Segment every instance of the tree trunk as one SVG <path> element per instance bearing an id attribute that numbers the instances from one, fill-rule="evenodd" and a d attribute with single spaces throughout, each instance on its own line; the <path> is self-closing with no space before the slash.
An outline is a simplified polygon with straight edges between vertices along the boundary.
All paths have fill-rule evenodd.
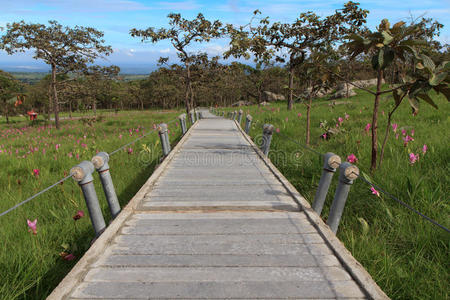
<path id="1" fill-rule="evenodd" d="M 372 126 L 372 143 L 371 166 L 371 170 L 373 173 L 376 169 L 377 165 L 377 157 L 378 151 L 377 138 L 378 118 L 378 114 L 381 88 L 383 76 L 383 70 L 378 70 L 377 79 L 377 85 L 375 98 L 373 111 Z"/>
<path id="2" fill-rule="evenodd" d="M 403 97 L 400 100 L 398 104 L 396 104 L 392 111 L 388 114 L 388 118 L 387 125 L 383 142 L 381 150 L 379 162 L 378 166 L 381 167 L 384 155 L 385 149 L 389 135 L 391 127 L 392 116 L 401 103 L 406 93 L 405 93 Z"/>
<path id="3" fill-rule="evenodd" d="M 53 100 L 53 109 L 55 117 L 55 125 L 56 129 L 60 129 L 59 118 L 59 106 L 57 93 L 56 84 L 56 66 L 53 62 L 51 66 L 52 68 L 52 79 L 51 83 Z"/>
<path id="4" fill-rule="evenodd" d="M 94 116 L 96 116 L 96 100 L 95 96 L 93 97 L 92 98 L 92 107 Z"/>
<path id="5" fill-rule="evenodd" d="M 309 98 L 308 104 L 307 107 L 307 116 L 306 133 L 306 145 L 309 146 L 310 142 L 310 115 L 312 103 L 312 93 L 310 93 Z"/>
<path id="6" fill-rule="evenodd" d="M 8 104 L 5 103 L 5 111 L 6 123 L 9 124 L 9 115 Z"/>
<path id="7" fill-rule="evenodd" d="M 191 108 L 189 102 L 190 84 L 191 75 L 190 72 L 190 67 L 188 63 L 187 62 L 185 63 L 187 75 L 186 78 L 186 84 L 185 99 L 185 103 L 186 111 L 187 115 L 189 115 Z"/>
<path id="8" fill-rule="evenodd" d="M 294 73 L 294 67 L 292 63 L 293 62 L 290 62 L 289 73 L 289 86 L 288 84 L 289 92 L 289 97 L 287 107 L 288 110 L 292 110 L 293 108 L 293 101 L 294 103 L 293 96 L 293 91 Z"/>

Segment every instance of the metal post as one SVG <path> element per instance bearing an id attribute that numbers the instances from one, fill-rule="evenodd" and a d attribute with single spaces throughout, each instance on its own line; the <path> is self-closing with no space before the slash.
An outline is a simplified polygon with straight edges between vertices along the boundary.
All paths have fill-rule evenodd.
<path id="1" fill-rule="evenodd" d="M 225 112 L 223 111 L 222 110 L 221 116 L 224 117 L 225 116 Z"/>
<path id="2" fill-rule="evenodd" d="M 199 118 L 199 114 L 198 110 L 195 110 L 195 114 L 196 120 L 197 120 L 201 119 Z"/>
<path id="3" fill-rule="evenodd" d="M 104 152 L 100 152 L 94 156 L 91 161 L 96 169 L 99 175 L 108 204 L 110 209 L 111 215 L 113 219 L 119 214 L 121 210 L 120 206 L 115 190 L 109 170 L 109 164 L 108 166 L 109 157 L 108 153 Z"/>
<path id="4" fill-rule="evenodd" d="M 186 121 L 186 114 L 182 114 L 178 117 L 180 121 L 180 124 L 182 131 L 183 136 L 186 132 L 187 131 L 186 124 L 185 119 Z"/>
<path id="5" fill-rule="evenodd" d="M 196 123 L 195 122 L 195 116 L 193 111 L 191 110 L 189 114 L 190 116 L 191 125 L 192 124 Z"/>
<path id="6" fill-rule="evenodd" d="M 199 119 L 203 119 L 203 112 L 200 111 L 199 114 Z"/>
<path id="7" fill-rule="evenodd" d="M 245 131 L 248 135 L 250 130 L 252 119 L 251 115 L 247 115 L 246 118 Z"/>
<path id="8" fill-rule="evenodd" d="M 233 120 L 236 120 L 237 113 L 238 112 L 234 111 L 232 117 Z"/>
<path id="9" fill-rule="evenodd" d="M 343 162 L 339 167 L 339 182 L 330 211 L 330 213 L 327 222 L 333 232 L 336 233 L 339 225 L 340 221 L 345 205 L 348 194 L 351 186 L 354 180 L 358 177 L 359 173 L 359 168 L 347 162 Z"/>
<path id="10" fill-rule="evenodd" d="M 242 116 L 243 116 L 243 112 L 240 108 L 238 115 L 238 119 L 237 119 L 239 124 L 241 124 Z"/>
<path id="11" fill-rule="evenodd" d="M 89 161 L 82 161 L 81 163 L 71 169 L 72 176 L 74 180 L 78 182 L 82 190 L 89 213 L 92 224 L 97 237 L 101 234 L 106 227 L 106 226 L 99 203 L 97 195 L 94 187 L 92 174 L 95 169 L 94 165 Z"/>
<path id="12" fill-rule="evenodd" d="M 323 170 L 316 193 L 312 207 L 320 217 L 323 207 L 332 178 L 334 174 L 341 163 L 341 158 L 337 155 L 333 153 L 329 152 L 324 155 L 323 159 L 324 163 L 323 166 Z"/>
<path id="13" fill-rule="evenodd" d="M 164 156 L 167 156 L 169 154 L 170 150 L 170 144 L 168 144 L 168 139 L 166 138 L 167 132 L 168 131 L 167 124 L 163 123 L 161 124 L 159 124 L 159 134 L 162 147 L 162 149 Z"/>
<path id="14" fill-rule="evenodd" d="M 274 126 L 270 124 L 264 124 L 263 128 L 263 132 L 261 148 L 262 152 L 267 156 L 268 156 L 270 150 L 270 146 L 273 132 L 274 128 Z"/>

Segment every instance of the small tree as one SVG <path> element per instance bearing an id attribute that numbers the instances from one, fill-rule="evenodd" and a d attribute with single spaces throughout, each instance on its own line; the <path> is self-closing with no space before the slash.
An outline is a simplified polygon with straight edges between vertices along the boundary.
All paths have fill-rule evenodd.
<path id="1" fill-rule="evenodd" d="M 104 55 L 109 55 L 112 51 L 111 46 L 104 46 L 103 33 L 93 28 L 89 27 L 75 26 L 74 28 L 64 27 L 56 21 L 49 21 L 49 25 L 39 24 L 28 24 L 23 21 L 15 22 L 6 26 L 7 32 L 0 39 L 0 49 L 4 49 L 9 55 L 18 52 L 25 52 L 26 49 L 34 49 L 34 58 L 42 60 L 51 67 L 51 97 L 53 101 L 53 108 L 55 116 L 55 125 L 59 130 L 59 106 L 57 90 L 57 74 L 70 72 L 86 68 L 87 63 L 93 63 L 95 59 Z"/>
<path id="2" fill-rule="evenodd" d="M 430 35 L 429 29 L 423 26 L 427 23 L 412 24 L 407 26 L 405 22 L 398 22 L 391 27 L 388 19 L 383 19 L 376 32 L 367 31 L 363 36 L 356 34 L 348 36 L 349 42 L 346 44 L 353 58 L 364 52 L 371 56 L 372 66 L 377 75 L 376 91 L 363 89 L 374 95 L 374 105 L 372 119 L 372 143 L 371 170 L 375 171 L 377 167 L 378 149 L 378 138 L 377 134 L 378 124 L 378 114 L 380 98 L 382 94 L 392 93 L 395 104 L 393 109 L 389 114 L 385 137 L 382 148 L 383 154 L 390 129 L 391 117 L 407 95 L 414 114 L 418 114 L 419 100 L 422 100 L 436 108 L 438 108 L 428 94 L 429 90 L 434 90 L 438 93 L 442 93 L 449 101 L 450 97 L 450 89 L 448 85 L 450 81 L 448 74 L 450 64 L 444 61 L 437 64 L 425 54 L 430 45 L 426 39 L 418 39 L 418 37 L 425 37 Z M 382 90 L 382 82 L 385 69 L 395 61 L 401 61 L 408 70 L 402 75 L 402 83 L 386 90 Z M 382 154 L 378 163 L 382 164 Z M 432 38 L 436 34 L 430 34 Z"/>
<path id="3" fill-rule="evenodd" d="M 142 42 L 149 40 L 154 43 L 164 40 L 169 40 L 177 52 L 177 54 L 181 61 L 185 66 L 186 77 L 185 84 L 185 106 L 188 114 L 193 107 L 194 100 L 192 84 L 191 67 L 196 55 L 188 52 L 188 47 L 194 43 L 209 42 L 212 38 L 216 38 L 220 37 L 222 32 L 221 27 L 222 26 L 221 22 L 217 20 L 213 22 L 207 21 L 200 12 L 195 19 L 189 20 L 182 18 L 180 14 L 172 13 L 168 15 L 170 28 L 166 29 L 166 28 L 155 29 L 151 27 L 145 30 L 131 29 L 130 33 L 132 37 L 141 37 Z M 167 62 L 167 59 L 160 59 L 161 62 Z"/>
<path id="4" fill-rule="evenodd" d="M 14 104 L 16 101 L 18 95 L 21 90 L 21 84 L 10 74 L 0 70 L 0 98 L 1 108 L 2 112 L 6 119 L 6 122 L 9 123 L 9 116 L 12 109 L 14 109 Z"/>
<path id="5" fill-rule="evenodd" d="M 230 49 L 225 53 L 225 57 L 233 56 L 238 57 L 242 56 L 249 58 L 249 51 L 254 54 L 255 60 L 266 62 L 273 58 L 279 62 L 287 62 L 289 76 L 288 85 L 289 92 L 287 106 L 288 111 L 293 108 L 294 98 L 293 94 L 294 78 L 294 70 L 299 66 L 304 63 L 308 53 L 310 53 L 321 47 L 334 44 L 342 37 L 352 32 L 358 32 L 365 22 L 368 11 L 359 8 L 359 4 L 350 1 L 344 5 L 343 9 L 337 10 L 333 14 L 323 18 L 310 11 L 300 14 L 298 18 L 292 23 L 284 23 L 276 22 L 271 25 L 268 17 L 261 19 L 257 27 L 252 27 L 252 21 L 261 13 L 257 9 L 250 23 L 239 28 L 235 28 L 231 25 L 227 25 L 227 33 L 231 36 Z"/>

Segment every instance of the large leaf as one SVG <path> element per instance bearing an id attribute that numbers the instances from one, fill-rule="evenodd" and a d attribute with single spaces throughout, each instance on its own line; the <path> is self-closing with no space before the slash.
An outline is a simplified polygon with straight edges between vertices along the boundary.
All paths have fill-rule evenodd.
<path id="1" fill-rule="evenodd" d="M 436 67 L 432 59 L 426 55 L 425 54 L 421 54 L 420 56 L 422 60 L 424 67 L 428 69 L 431 72 L 429 73 L 433 73 Z"/>
<path id="2" fill-rule="evenodd" d="M 417 94 L 417 98 L 419 98 L 423 100 L 432 106 L 436 109 L 438 109 L 438 107 L 434 102 L 429 96 L 428 94 L 424 93 L 419 93 L 421 94 Z"/>
<path id="3" fill-rule="evenodd" d="M 411 107 L 413 111 L 414 114 L 416 115 L 418 113 L 419 109 L 419 103 L 417 99 L 416 98 L 416 97 L 410 95 L 408 99 Z"/>
<path id="4" fill-rule="evenodd" d="M 393 93 L 394 100 L 397 107 L 401 102 L 401 98 L 400 94 L 398 90 L 394 90 Z"/>
<path id="5" fill-rule="evenodd" d="M 392 42 L 394 38 L 386 31 L 382 31 L 382 33 L 381 33 L 383 37 L 383 43 L 384 45 L 388 45 Z"/>
<path id="6" fill-rule="evenodd" d="M 450 101 L 450 87 L 446 84 L 441 84 L 437 86 L 434 86 L 433 88 L 437 93 L 441 93 L 445 96 L 448 101 Z"/>
<path id="7" fill-rule="evenodd" d="M 442 73 L 434 74 L 432 76 L 428 81 L 430 85 L 435 86 L 439 85 L 445 78 L 446 80 L 446 78 L 448 74 L 447 72 L 440 72 Z"/>

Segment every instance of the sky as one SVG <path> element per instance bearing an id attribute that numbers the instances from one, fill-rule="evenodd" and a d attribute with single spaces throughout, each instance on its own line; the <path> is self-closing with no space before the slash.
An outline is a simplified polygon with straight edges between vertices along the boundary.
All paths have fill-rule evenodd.
<path id="1" fill-rule="evenodd" d="M 173 0 L 163 1 L 141 0 L 0 0 L 0 27 L 12 22 L 23 20 L 29 23 L 41 23 L 46 24 L 48 20 L 55 20 L 64 25 L 71 27 L 77 25 L 93 27 L 103 32 L 106 44 L 112 46 L 114 53 L 105 60 L 97 62 L 103 65 L 119 65 L 124 73 L 148 73 L 156 68 L 156 62 L 160 56 L 170 57 L 170 62 L 177 63 L 176 53 L 166 40 L 156 44 L 142 43 L 139 38 L 133 38 L 128 34 L 131 28 L 144 29 L 151 27 L 168 27 L 167 15 L 172 12 L 179 13 L 185 18 L 192 19 L 200 12 L 209 20 L 219 19 L 224 23 L 231 23 L 236 25 L 247 24 L 251 18 L 254 10 L 259 9 L 263 16 L 270 16 L 271 21 L 293 22 L 301 12 L 312 11 L 322 16 L 327 16 L 343 6 L 347 0 L 274 0 L 268 1 L 246 0 L 226 0 L 218 1 L 196 0 Z M 405 21 L 422 16 L 432 18 L 445 25 L 438 40 L 445 43 L 450 43 L 450 0 L 361 0 L 359 6 L 370 11 L 367 25 L 374 30 L 382 18 L 388 18 L 391 24 L 401 21 Z M 44 71 L 48 69 L 46 65 L 32 58 L 32 53 L 9 55 L 0 50 L 0 68 L 9 71 Z M 204 51 L 211 55 L 219 55 L 227 48 L 228 40 L 221 39 L 194 46 L 191 51 Z"/>

